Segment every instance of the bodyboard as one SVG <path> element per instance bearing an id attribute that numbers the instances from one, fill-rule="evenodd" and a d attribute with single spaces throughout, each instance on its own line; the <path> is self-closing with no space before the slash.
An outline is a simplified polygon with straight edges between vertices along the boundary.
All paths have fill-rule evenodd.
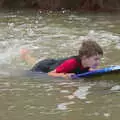
<path id="1" fill-rule="evenodd" d="M 84 78 L 89 77 L 100 75 L 104 75 L 110 73 L 119 72 L 120 70 L 120 66 L 118 65 L 114 66 L 111 66 L 103 68 L 96 70 L 87 72 L 80 74 L 76 74 L 71 76 L 72 79 Z"/>

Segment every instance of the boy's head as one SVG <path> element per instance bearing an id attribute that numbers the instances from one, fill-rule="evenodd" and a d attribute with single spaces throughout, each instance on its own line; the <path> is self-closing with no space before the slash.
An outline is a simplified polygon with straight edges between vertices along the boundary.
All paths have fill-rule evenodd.
<path id="1" fill-rule="evenodd" d="M 83 66 L 88 67 L 97 67 L 99 65 L 101 56 L 103 56 L 103 51 L 99 44 L 94 41 L 90 40 L 85 41 L 83 42 L 79 51 L 79 57 L 81 58 L 83 65 Z"/>

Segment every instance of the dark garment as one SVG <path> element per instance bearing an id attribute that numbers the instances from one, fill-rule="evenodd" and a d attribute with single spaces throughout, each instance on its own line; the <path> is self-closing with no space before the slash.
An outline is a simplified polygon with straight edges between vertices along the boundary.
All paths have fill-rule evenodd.
<path id="1" fill-rule="evenodd" d="M 70 58 L 64 58 L 62 59 L 57 59 L 59 60 L 55 59 L 45 59 L 41 61 L 40 61 L 34 65 L 32 69 L 30 70 L 33 71 L 39 72 L 39 71 L 47 73 L 53 70 L 63 62 L 68 59 Z"/>
<path id="2" fill-rule="evenodd" d="M 79 58 L 80 57 L 74 56 L 71 57 L 62 59 L 55 60 L 57 59 L 47 59 L 40 61 L 36 64 L 35 63 L 35 67 L 34 65 L 32 69 L 31 70 L 31 71 L 35 71 L 39 72 L 39 71 L 47 73 L 55 69 L 61 65 L 63 64 L 61 63 L 63 63 L 67 60 L 75 59 L 75 60 L 79 65 L 80 63 L 80 66 L 77 66 L 72 70 L 67 73 L 73 73 L 77 74 L 87 72 L 89 68 L 83 68 L 79 67 L 81 66 L 81 61 Z"/>

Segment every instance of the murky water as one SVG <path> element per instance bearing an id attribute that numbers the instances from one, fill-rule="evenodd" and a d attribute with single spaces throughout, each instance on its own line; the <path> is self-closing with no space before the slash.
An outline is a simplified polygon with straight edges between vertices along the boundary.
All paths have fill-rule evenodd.
<path id="1" fill-rule="evenodd" d="M 101 66 L 109 65 L 113 65 L 120 64 L 120 58 L 119 54 L 120 48 L 120 37 L 119 33 L 120 27 L 120 16 L 116 14 L 94 14 L 72 13 L 43 13 L 37 12 L 28 10 L 30 11 L 1 11 L 0 14 L 0 81 L 0 119 L 3 120 L 53 120 L 53 119 L 60 120 L 102 120 L 119 120 L 120 104 L 120 84 L 119 86 L 120 75 L 119 74 L 104 76 L 98 78 L 83 80 L 76 81 L 66 80 L 56 78 L 42 77 L 33 77 L 31 76 L 27 77 L 19 75 L 19 71 L 24 70 L 30 69 L 31 67 L 21 60 L 19 52 L 21 48 L 25 48 L 29 49 L 32 55 L 38 59 L 46 58 L 50 57 L 55 58 L 73 55 L 77 53 L 82 40 L 90 38 L 96 40 L 103 48 L 105 52 L 105 56 L 102 60 Z"/>

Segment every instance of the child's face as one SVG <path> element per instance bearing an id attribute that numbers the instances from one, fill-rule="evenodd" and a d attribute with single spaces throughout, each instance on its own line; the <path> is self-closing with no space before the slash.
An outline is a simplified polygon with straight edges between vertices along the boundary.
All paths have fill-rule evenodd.
<path id="1" fill-rule="evenodd" d="M 101 55 L 93 55 L 95 56 L 85 57 L 84 58 L 84 63 L 86 67 L 95 68 L 100 64 Z"/>

